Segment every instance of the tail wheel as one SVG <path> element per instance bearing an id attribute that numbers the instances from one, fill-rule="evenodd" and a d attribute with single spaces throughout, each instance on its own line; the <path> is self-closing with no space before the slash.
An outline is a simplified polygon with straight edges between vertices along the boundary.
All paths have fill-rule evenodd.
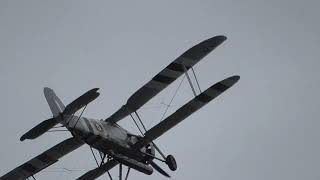
<path id="1" fill-rule="evenodd" d="M 166 163 L 170 169 L 170 170 L 175 171 L 177 168 L 177 164 L 175 159 L 174 156 L 170 155 L 169 154 L 166 158 Z"/>

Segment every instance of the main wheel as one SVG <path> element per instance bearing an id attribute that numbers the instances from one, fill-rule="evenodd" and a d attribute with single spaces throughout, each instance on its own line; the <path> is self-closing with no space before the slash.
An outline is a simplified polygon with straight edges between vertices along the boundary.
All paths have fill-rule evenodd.
<path id="1" fill-rule="evenodd" d="M 175 159 L 174 156 L 170 155 L 169 154 L 166 158 L 166 163 L 170 169 L 170 170 L 175 171 L 177 168 L 177 164 Z"/>

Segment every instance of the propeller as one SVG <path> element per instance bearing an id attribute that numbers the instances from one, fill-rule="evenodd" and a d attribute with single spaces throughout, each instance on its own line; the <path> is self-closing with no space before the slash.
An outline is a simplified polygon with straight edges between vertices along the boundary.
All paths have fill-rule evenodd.
<path id="1" fill-rule="evenodd" d="M 97 92 L 100 88 L 95 88 L 88 91 L 82 95 L 66 106 L 66 107 L 63 112 L 59 116 L 48 119 L 42 122 L 33 128 L 23 135 L 21 136 L 20 141 L 24 141 L 26 139 L 34 139 L 40 136 L 56 125 L 62 121 L 63 121 L 63 116 L 66 115 L 71 115 L 73 114 L 94 100 L 101 94 Z"/>
<path id="2" fill-rule="evenodd" d="M 170 178 L 170 175 L 166 172 L 158 165 L 154 162 L 152 161 L 151 160 L 150 164 L 153 168 L 161 174 L 169 178 Z"/>

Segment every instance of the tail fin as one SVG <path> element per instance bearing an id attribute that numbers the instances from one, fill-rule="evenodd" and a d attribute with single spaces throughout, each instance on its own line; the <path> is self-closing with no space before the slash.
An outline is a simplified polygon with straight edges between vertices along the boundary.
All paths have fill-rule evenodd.
<path id="1" fill-rule="evenodd" d="M 53 117 L 57 117 L 58 115 L 64 111 L 65 107 L 65 106 L 62 102 L 57 96 L 53 90 L 47 87 L 45 87 L 44 90 L 44 95 L 51 110 L 52 111 Z"/>
<path id="2" fill-rule="evenodd" d="M 21 136 L 20 140 L 23 141 L 26 139 L 34 139 L 40 136 L 59 123 L 60 123 L 59 118 L 55 118 L 58 116 L 64 111 L 65 107 L 61 100 L 57 97 L 53 90 L 47 87 L 45 87 L 44 90 L 44 94 L 48 104 L 52 112 L 53 116 L 53 118 L 48 119 L 42 122 Z"/>

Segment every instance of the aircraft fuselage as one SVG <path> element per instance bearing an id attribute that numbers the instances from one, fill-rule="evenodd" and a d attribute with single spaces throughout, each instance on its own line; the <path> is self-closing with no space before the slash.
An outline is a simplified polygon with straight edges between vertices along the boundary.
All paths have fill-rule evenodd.
<path id="1" fill-rule="evenodd" d="M 73 136 L 78 137 L 92 147 L 102 152 L 110 155 L 113 153 L 117 154 L 121 154 L 130 158 L 134 159 L 138 161 L 142 161 L 146 158 L 147 148 L 134 149 L 130 147 L 137 142 L 142 137 L 132 134 L 117 124 L 113 123 L 109 123 L 102 120 L 98 120 L 84 117 L 80 117 L 74 116 L 70 116 L 68 117 L 64 117 L 65 120 L 64 125 L 72 132 Z"/>

